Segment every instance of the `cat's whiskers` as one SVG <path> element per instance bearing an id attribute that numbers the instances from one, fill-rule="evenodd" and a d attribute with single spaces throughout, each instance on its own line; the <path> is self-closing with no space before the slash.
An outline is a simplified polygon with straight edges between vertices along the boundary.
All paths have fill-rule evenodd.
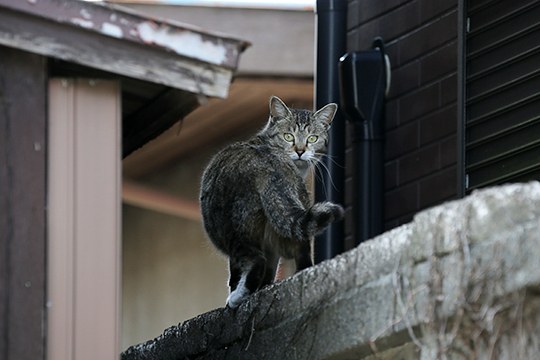
<path id="1" fill-rule="evenodd" d="M 336 190 L 338 189 L 332 179 L 330 169 L 329 171 L 328 167 L 321 158 L 319 158 L 313 157 L 312 159 L 313 163 L 312 163 L 315 169 L 322 169 L 319 171 L 324 171 L 328 174 L 327 178 L 330 180 L 330 184 L 333 189 Z M 325 190 L 325 195 L 327 198 L 326 188 L 327 188 L 325 183 L 324 185 L 324 180 L 325 180 L 322 174 L 317 174 L 317 171 L 315 171 L 316 178 L 323 183 L 323 187 Z"/>
<path id="2" fill-rule="evenodd" d="M 320 157 L 320 159 L 318 160 L 322 161 L 325 159 L 327 159 L 339 168 L 344 169 L 345 167 L 343 163 L 343 165 L 338 163 L 334 158 L 336 156 L 332 156 L 326 153 L 317 153 L 316 155 Z"/>

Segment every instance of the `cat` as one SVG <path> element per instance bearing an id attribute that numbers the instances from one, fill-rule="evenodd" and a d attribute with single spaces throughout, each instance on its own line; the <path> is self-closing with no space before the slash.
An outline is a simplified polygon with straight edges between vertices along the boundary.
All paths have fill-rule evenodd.
<path id="1" fill-rule="evenodd" d="M 312 203 L 305 181 L 306 176 L 326 150 L 328 139 L 327 134 L 338 106 L 331 102 L 316 112 L 288 108 L 283 101 L 273 95 L 269 101 L 270 115 L 266 126 L 250 140 L 232 144 L 215 155 L 203 173 L 201 184 L 200 201 L 205 231 L 214 245 L 229 258 L 229 282 L 230 292 L 225 305 L 235 309 L 250 294 L 271 283 L 274 277 L 279 257 L 301 261 L 301 249 L 309 245 L 310 240 L 331 223 L 343 219 L 344 210 L 340 205 L 328 202 Z"/>

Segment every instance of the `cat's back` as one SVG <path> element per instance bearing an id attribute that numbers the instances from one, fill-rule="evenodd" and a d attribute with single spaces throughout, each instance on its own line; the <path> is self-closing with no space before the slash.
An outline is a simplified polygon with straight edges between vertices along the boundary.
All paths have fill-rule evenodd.
<path id="1" fill-rule="evenodd" d="M 253 211 L 258 211 L 261 206 L 259 192 L 270 182 L 277 183 L 285 187 L 300 187 L 305 186 L 296 166 L 288 156 L 264 142 L 256 138 L 249 141 L 236 143 L 228 146 L 215 155 L 207 167 L 202 178 L 200 198 L 203 215 L 208 215 L 208 212 L 222 211 L 238 207 L 249 208 Z"/>
<path id="2" fill-rule="evenodd" d="M 207 167 L 202 178 L 202 192 L 215 191 L 222 187 L 226 187 L 229 194 L 238 190 L 245 192 L 257 186 L 257 183 L 267 178 L 273 174 L 285 177 L 297 177 L 296 170 L 293 162 L 286 156 L 276 151 L 270 146 L 262 142 L 252 141 L 235 143 L 228 146 L 215 155 Z"/>
<path id="3" fill-rule="evenodd" d="M 262 183 L 275 180 L 275 176 L 283 179 L 296 176 L 292 161 L 282 157 L 265 144 L 258 144 L 250 142 L 241 142 L 229 146 L 217 153 L 206 168 L 202 178 L 200 198 L 200 204 L 206 231 L 216 246 L 226 253 L 230 251 L 228 247 L 233 238 L 239 235 L 246 235 L 253 238 L 262 238 L 265 222 L 263 206 L 259 192 Z"/>
<path id="4" fill-rule="evenodd" d="M 239 184 L 239 181 L 243 182 L 244 187 L 253 180 L 255 176 L 259 175 L 260 169 L 260 162 L 263 160 L 258 157 L 263 156 L 264 151 L 253 146 L 247 142 L 239 142 L 228 146 L 217 153 L 211 160 L 203 174 L 202 181 L 202 191 L 209 191 L 216 186 L 230 186 L 235 184 Z M 235 181 L 231 185 L 229 181 Z"/>

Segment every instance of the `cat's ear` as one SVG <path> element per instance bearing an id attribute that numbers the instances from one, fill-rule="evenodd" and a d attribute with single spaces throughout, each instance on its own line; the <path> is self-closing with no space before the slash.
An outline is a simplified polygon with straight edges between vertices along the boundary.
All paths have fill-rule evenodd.
<path id="1" fill-rule="evenodd" d="M 282 100 L 276 96 L 272 96 L 269 103 L 270 107 L 270 114 L 272 118 L 284 118 L 289 117 L 291 116 L 291 112 Z"/>
<path id="2" fill-rule="evenodd" d="M 337 110 L 338 109 L 337 104 L 333 103 L 329 103 L 322 108 L 315 112 L 314 116 L 318 121 L 322 121 L 328 125 L 330 125 L 334 117 Z"/>

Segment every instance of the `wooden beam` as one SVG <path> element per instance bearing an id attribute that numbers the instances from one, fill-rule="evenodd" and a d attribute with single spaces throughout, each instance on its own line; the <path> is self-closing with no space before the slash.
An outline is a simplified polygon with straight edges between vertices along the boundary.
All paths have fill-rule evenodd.
<path id="1" fill-rule="evenodd" d="M 182 198 L 129 180 L 124 180 L 123 185 L 122 198 L 123 202 L 127 204 L 162 213 L 197 221 L 201 221 L 201 215 L 198 202 Z"/>
<path id="2" fill-rule="evenodd" d="M 44 57 L 0 46 L 0 229 L 0 359 L 41 360 L 45 359 L 45 320 L 46 226 L 47 122 L 46 86 L 47 70 L 47 61 Z"/>

